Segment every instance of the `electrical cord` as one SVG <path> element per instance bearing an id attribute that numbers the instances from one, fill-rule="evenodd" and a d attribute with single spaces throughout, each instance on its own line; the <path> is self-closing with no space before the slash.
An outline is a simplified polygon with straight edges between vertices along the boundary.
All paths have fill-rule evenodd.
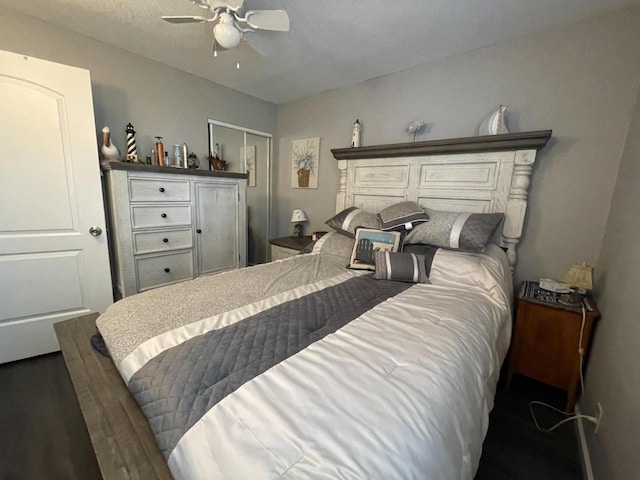
<path id="1" fill-rule="evenodd" d="M 567 413 L 550 405 L 540 401 L 531 401 L 529 405 L 530 412 L 537 429 L 544 432 L 550 432 L 556 429 L 563 424 L 576 419 L 583 418 L 591 421 L 595 423 L 598 419 L 592 416 L 581 414 L 575 414 Z M 571 416 L 568 418 L 566 418 L 555 424 L 549 428 L 544 428 L 540 426 L 537 420 L 533 411 L 533 405 L 541 405 L 553 410 L 566 416 Z"/>
<path id="2" fill-rule="evenodd" d="M 529 406 L 530 412 L 537 429 L 544 432 L 550 432 L 562 425 L 570 421 L 582 418 L 590 421 L 596 425 L 595 431 L 596 433 L 599 425 L 599 418 L 587 415 L 567 413 L 541 401 L 530 401 Z M 533 408 L 534 405 L 541 405 L 569 417 L 564 419 L 548 428 L 544 428 L 540 426 L 534 413 Z M 579 361 L 579 368 L 581 391 L 581 396 L 584 396 L 584 385 L 583 366 L 585 350 L 582 346 L 586 321 L 586 311 L 584 302 L 581 302 L 582 314 L 582 319 L 579 337 L 578 347 Z"/>

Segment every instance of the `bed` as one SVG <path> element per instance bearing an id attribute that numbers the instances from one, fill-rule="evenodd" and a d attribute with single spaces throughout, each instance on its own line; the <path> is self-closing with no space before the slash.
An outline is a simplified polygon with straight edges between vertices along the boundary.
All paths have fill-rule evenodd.
<path id="1" fill-rule="evenodd" d="M 96 322 L 120 375 L 148 419 L 160 451 L 174 478 L 265 478 L 401 478 L 472 479 L 477 468 L 500 369 L 508 349 L 511 333 L 512 269 L 517 260 L 516 246 L 522 233 L 530 177 L 537 150 L 546 144 L 551 131 L 452 140 L 333 150 L 341 174 L 336 204 L 337 216 L 351 207 L 374 213 L 402 202 L 413 202 L 428 211 L 450 211 L 473 215 L 505 214 L 492 240 L 481 252 L 429 247 L 428 283 L 412 283 L 372 279 L 371 272 L 346 268 L 355 240 L 337 229 L 321 238 L 310 253 L 148 291 L 113 304 Z"/>

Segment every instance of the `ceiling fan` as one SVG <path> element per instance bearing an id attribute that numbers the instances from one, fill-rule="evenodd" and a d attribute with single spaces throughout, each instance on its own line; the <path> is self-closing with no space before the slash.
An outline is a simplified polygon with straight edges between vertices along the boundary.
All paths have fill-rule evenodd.
<path id="1" fill-rule="evenodd" d="M 197 23 L 214 23 L 213 31 L 214 41 L 214 56 L 217 52 L 216 46 L 220 46 L 223 49 L 231 49 L 237 47 L 245 34 L 259 30 L 280 31 L 284 32 L 289 31 L 289 18 L 287 12 L 283 10 L 255 10 L 243 11 L 244 0 L 189 0 L 194 4 L 208 11 L 212 16 L 162 16 L 163 20 L 174 24 Z"/>

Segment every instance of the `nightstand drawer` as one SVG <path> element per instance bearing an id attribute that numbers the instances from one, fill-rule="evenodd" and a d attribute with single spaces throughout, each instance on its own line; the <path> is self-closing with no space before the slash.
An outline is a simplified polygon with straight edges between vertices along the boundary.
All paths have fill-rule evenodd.
<path id="1" fill-rule="evenodd" d="M 282 259 L 290 257 L 299 254 L 299 250 L 291 249 L 275 245 L 271 245 L 271 260 L 273 261 Z"/>
<path id="2" fill-rule="evenodd" d="M 270 239 L 271 249 L 271 261 L 287 258 L 298 254 L 310 245 L 312 244 L 312 240 L 310 236 L 297 237 L 289 236 L 284 237 L 279 237 Z"/>
<path id="3" fill-rule="evenodd" d="M 138 273 L 138 290 L 141 291 L 160 286 L 175 283 L 193 278 L 193 260 L 191 251 L 182 252 L 150 257 L 136 258 L 137 269 Z"/>
<path id="4" fill-rule="evenodd" d="M 132 228 L 138 229 L 143 228 L 178 226 L 184 226 L 191 225 L 191 205 L 149 206 L 136 205 L 131 207 L 131 216 Z"/>
<path id="5" fill-rule="evenodd" d="M 518 311 L 517 324 L 514 334 L 514 343 L 519 347 L 514 351 L 513 364 L 515 371 L 528 377 L 556 387 L 566 389 L 580 368 L 579 361 L 578 347 L 582 316 L 579 314 L 532 303 L 525 307 L 520 306 Z"/>
<path id="6" fill-rule="evenodd" d="M 190 190 L 188 181 L 176 180 L 152 179 L 129 178 L 129 197 L 131 201 L 142 201 L 146 202 L 161 201 L 190 201 Z"/>
<path id="7" fill-rule="evenodd" d="M 134 253 L 139 254 L 159 252 L 179 249 L 192 248 L 192 233 L 191 229 L 182 229 L 180 230 L 173 230 L 157 232 L 133 232 Z"/>

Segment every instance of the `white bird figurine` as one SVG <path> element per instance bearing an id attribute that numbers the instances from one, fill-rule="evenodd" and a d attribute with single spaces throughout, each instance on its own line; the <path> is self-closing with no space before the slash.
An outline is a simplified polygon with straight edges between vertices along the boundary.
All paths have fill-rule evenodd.
<path id="1" fill-rule="evenodd" d="M 105 126 L 102 130 L 103 138 L 103 144 L 101 148 L 101 152 L 105 161 L 109 161 L 118 160 L 120 155 L 118 149 L 111 141 L 110 135 L 110 131 L 109 127 Z"/>

